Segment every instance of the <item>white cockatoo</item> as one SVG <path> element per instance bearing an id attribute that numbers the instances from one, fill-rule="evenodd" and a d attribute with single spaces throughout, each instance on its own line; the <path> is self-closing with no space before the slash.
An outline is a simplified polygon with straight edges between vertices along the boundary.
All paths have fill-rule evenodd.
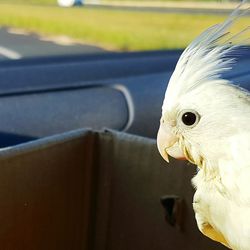
<path id="1" fill-rule="evenodd" d="M 198 227 L 201 232 L 208 237 L 223 244 L 233 250 L 250 250 L 250 95 L 248 91 L 234 85 L 229 81 L 223 78 L 222 73 L 231 69 L 235 62 L 234 53 L 238 47 L 247 43 L 249 26 L 236 34 L 231 34 L 230 29 L 237 19 L 249 10 L 242 11 L 242 3 L 224 22 L 209 28 L 193 41 L 185 50 L 181 56 L 171 77 L 167 88 L 162 108 L 162 114 L 157 139 L 157 146 L 163 158 L 168 162 L 168 155 L 178 159 L 186 159 L 198 166 L 198 171 L 192 182 L 196 190 L 193 201 L 193 206 Z"/>

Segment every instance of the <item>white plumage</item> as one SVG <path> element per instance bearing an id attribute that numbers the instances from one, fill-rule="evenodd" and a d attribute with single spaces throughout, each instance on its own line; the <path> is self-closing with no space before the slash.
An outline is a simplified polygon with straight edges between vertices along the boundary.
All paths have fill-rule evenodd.
<path id="1" fill-rule="evenodd" d="M 175 70 L 169 82 L 162 108 L 162 116 L 157 139 L 158 148 L 164 159 L 168 160 L 168 155 L 178 158 L 185 158 L 199 167 L 199 171 L 192 181 L 196 189 L 193 204 L 198 227 L 202 233 L 214 240 L 220 242 L 229 248 L 236 250 L 250 250 L 250 96 L 249 92 L 233 85 L 227 80 L 223 79 L 221 74 L 231 69 L 235 61 L 233 55 L 238 47 L 247 43 L 250 37 L 248 27 L 236 34 L 231 34 L 229 30 L 234 23 L 245 12 L 240 10 L 243 4 L 241 4 L 229 17 L 225 22 L 214 26 L 205 31 L 186 48 L 179 60 Z"/>

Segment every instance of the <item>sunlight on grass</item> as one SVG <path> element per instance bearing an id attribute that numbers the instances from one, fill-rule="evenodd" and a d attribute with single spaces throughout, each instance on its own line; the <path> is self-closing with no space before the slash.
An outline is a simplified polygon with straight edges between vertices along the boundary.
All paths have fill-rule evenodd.
<path id="1" fill-rule="evenodd" d="M 197 35 L 206 28 L 225 19 L 225 16 L 195 15 L 173 14 L 162 13 L 136 12 L 109 10 L 93 9 L 84 7 L 82 8 L 74 8 L 66 9 L 55 6 L 45 6 L 9 4 L 0 4 L 0 25 L 12 26 L 26 29 L 48 35 L 66 35 L 86 43 L 93 43 L 110 49 L 121 50 L 141 50 L 162 49 L 183 48 Z M 245 27 L 249 25 L 250 18 L 246 17 L 240 23 L 241 27 Z"/>
<path id="2" fill-rule="evenodd" d="M 30 4 L 56 4 L 57 2 L 57 0 L 0 0 L 0 3 L 7 3 L 11 4 L 13 3 Z M 151 2 L 155 0 L 99 0 L 100 3 L 105 2 Z M 188 2 L 185 0 L 157 0 L 157 2 L 178 2 Z M 217 0 L 189 0 L 193 2 L 199 1 L 197 2 L 221 2 Z M 94 1 L 92 0 L 85 0 L 82 2 L 86 3 L 90 3 Z"/>

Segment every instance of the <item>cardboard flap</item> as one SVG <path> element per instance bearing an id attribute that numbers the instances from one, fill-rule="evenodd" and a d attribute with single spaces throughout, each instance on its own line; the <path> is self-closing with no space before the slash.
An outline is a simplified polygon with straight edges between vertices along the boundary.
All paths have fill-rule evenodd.
<path id="1" fill-rule="evenodd" d="M 113 132 L 97 132 L 85 130 L 80 130 L 36 141 L 1 151 L 0 156 L 0 243 L 1 249 L 11 250 L 15 249 L 22 250 L 58 249 L 63 250 L 110 250 L 141 249 L 145 250 L 186 249 L 224 249 L 203 236 L 198 232 L 192 209 L 192 198 L 193 192 L 190 181 L 195 171 L 194 167 L 188 166 L 183 162 L 172 161 L 168 167 L 158 154 L 154 140 Z M 169 195 L 181 197 L 185 205 L 183 212 L 183 220 L 178 222 L 180 226 L 175 228 L 164 220 L 165 215 L 159 199 L 165 195 Z"/>

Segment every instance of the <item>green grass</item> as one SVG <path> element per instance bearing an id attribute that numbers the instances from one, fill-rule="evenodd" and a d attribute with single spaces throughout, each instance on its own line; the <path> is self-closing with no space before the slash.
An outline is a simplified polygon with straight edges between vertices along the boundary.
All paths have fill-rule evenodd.
<path id="1" fill-rule="evenodd" d="M 51 4 L 49 5 L 53 4 L 56 5 L 57 3 L 57 1 L 55 0 L 0 0 L 0 3 L 16 4 L 37 4 L 41 5 L 40 4 L 44 5 Z"/>
<path id="2" fill-rule="evenodd" d="M 163 49 L 183 48 L 197 35 L 206 28 L 214 24 L 222 21 L 225 17 L 218 16 L 173 14 L 159 13 L 137 12 L 121 11 L 84 8 L 60 8 L 56 6 L 48 6 L 32 5 L 6 4 L 0 3 L 0 25 L 12 26 L 38 32 L 47 35 L 66 35 L 86 43 L 91 43 L 115 50 L 140 50 Z M 250 24 L 250 17 L 242 19 L 241 25 L 245 27 Z"/>
<path id="3" fill-rule="evenodd" d="M 220 2 L 217 0 L 156 0 L 159 2 L 190 2 L 188 1 L 193 2 Z M 155 0 L 104 0 L 106 1 L 110 1 L 110 2 L 114 1 L 121 2 L 131 1 L 138 2 L 151 2 Z"/>
<path id="4" fill-rule="evenodd" d="M 28 4 L 30 3 L 35 4 L 56 4 L 57 1 L 55 0 L 0 0 L 0 3 L 23 3 Z M 155 0 L 104 0 L 107 1 L 114 1 L 119 2 L 132 1 L 137 2 L 135 1 L 146 2 L 151 2 Z M 191 1 L 195 1 L 210 2 L 218 2 L 218 0 L 189 0 Z M 185 0 L 156 0 L 159 1 L 164 2 L 175 1 L 179 1 L 177 2 L 183 1 L 187 1 Z M 85 2 L 91 2 L 91 0 L 85 0 Z M 102 0 L 100 0 L 101 3 Z"/>

